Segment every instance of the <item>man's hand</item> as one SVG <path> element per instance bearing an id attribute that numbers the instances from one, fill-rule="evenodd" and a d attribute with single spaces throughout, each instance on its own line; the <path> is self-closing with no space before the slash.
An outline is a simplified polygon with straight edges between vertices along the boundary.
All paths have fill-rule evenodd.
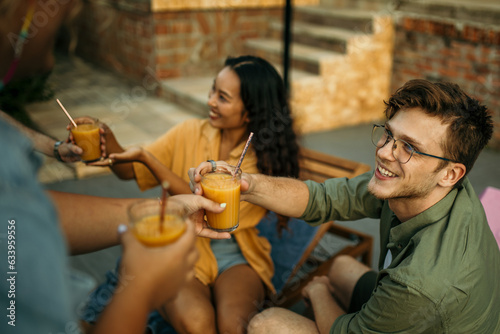
<path id="1" fill-rule="evenodd" d="M 329 294 L 333 294 L 334 289 L 333 289 L 327 276 L 316 276 L 304 287 L 302 291 L 302 295 L 306 302 L 306 303 L 310 304 L 310 300 L 315 297 L 323 298 Z"/>
<path id="2" fill-rule="evenodd" d="M 139 242 L 129 230 L 120 234 L 120 241 L 123 246 L 123 259 L 120 268 L 120 288 L 127 289 L 136 289 L 138 295 L 144 296 L 146 303 L 151 310 L 160 306 L 166 301 L 175 298 L 180 287 L 187 281 L 194 278 L 194 266 L 198 258 L 198 253 L 195 246 L 195 241 L 196 237 L 193 224 L 188 223 L 187 228 L 181 237 L 174 242 L 165 246 L 157 247 L 148 247 Z"/>
<path id="3" fill-rule="evenodd" d="M 66 142 L 61 143 L 57 149 L 62 160 L 69 163 L 79 161 L 81 160 L 81 155 L 83 151 L 80 147 L 76 145 L 71 142 L 68 141 Z"/>

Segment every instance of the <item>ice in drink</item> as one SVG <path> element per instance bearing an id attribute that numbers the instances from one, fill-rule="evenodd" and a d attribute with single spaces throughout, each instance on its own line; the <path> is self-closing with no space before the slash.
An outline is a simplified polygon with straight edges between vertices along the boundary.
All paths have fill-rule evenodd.
<path id="1" fill-rule="evenodd" d="M 239 223 L 240 197 L 241 173 L 241 169 L 237 174 L 233 176 L 234 171 L 237 167 L 227 166 L 218 166 L 216 170 L 202 175 L 202 179 L 201 184 L 203 191 L 205 197 L 217 203 L 226 203 L 226 209 L 221 213 L 206 212 L 207 220 L 209 227 L 214 230 L 222 232 L 228 232 L 232 231 L 238 227 Z"/>

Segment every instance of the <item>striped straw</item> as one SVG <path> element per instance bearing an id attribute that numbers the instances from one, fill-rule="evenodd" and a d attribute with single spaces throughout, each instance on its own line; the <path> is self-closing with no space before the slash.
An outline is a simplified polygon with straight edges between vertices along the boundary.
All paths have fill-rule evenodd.
<path id="1" fill-rule="evenodd" d="M 237 164 L 235 171 L 234 170 L 234 175 L 236 175 L 237 174 L 239 170 L 244 157 L 247 151 L 252 138 L 254 134 L 255 133 L 251 132 L 248 138 L 243 151 Z"/>

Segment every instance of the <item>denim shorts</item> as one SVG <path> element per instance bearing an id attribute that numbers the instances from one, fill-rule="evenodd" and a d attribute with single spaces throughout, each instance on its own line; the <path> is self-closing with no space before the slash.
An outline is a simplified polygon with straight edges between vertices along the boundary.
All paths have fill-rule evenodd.
<path id="1" fill-rule="evenodd" d="M 241 264 L 248 264 L 242 253 L 236 240 L 232 237 L 231 239 L 211 240 L 211 248 L 215 256 L 217 262 L 218 268 L 218 275 L 233 266 Z"/>

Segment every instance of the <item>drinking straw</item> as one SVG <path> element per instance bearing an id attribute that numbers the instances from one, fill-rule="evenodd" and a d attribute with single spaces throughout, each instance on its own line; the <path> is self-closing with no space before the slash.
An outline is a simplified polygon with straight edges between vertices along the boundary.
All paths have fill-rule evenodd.
<path id="1" fill-rule="evenodd" d="M 166 206 L 167 198 L 166 193 L 167 195 L 167 190 L 169 187 L 169 182 L 167 181 L 163 181 L 162 184 L 162 197 L 160 205 L 160 222 L 159 229 L 161 234 L 163 232 L 163 228 L 164 216 Z"/>
<path id="2" fill-rule="evenodd" d="M 238 172 L 239 170 L 244 157 L 246 153 L 252 138 L 254 134 L 255 133 L 251 132 L 248 138 L 243 151 L 238 162 L 236 166 L 236 168 L 234 172 L 234 177 Z"/>
<path id="3" fill-rule="evenodd" d="M 60 99 L 56 99 L 57 102 L 60 106 L 66 115 L 72 123 L 75 126 L 73 127 L 77 127 L 77 125 L 74 121 L 70 115 L 59 100 Z"/>

